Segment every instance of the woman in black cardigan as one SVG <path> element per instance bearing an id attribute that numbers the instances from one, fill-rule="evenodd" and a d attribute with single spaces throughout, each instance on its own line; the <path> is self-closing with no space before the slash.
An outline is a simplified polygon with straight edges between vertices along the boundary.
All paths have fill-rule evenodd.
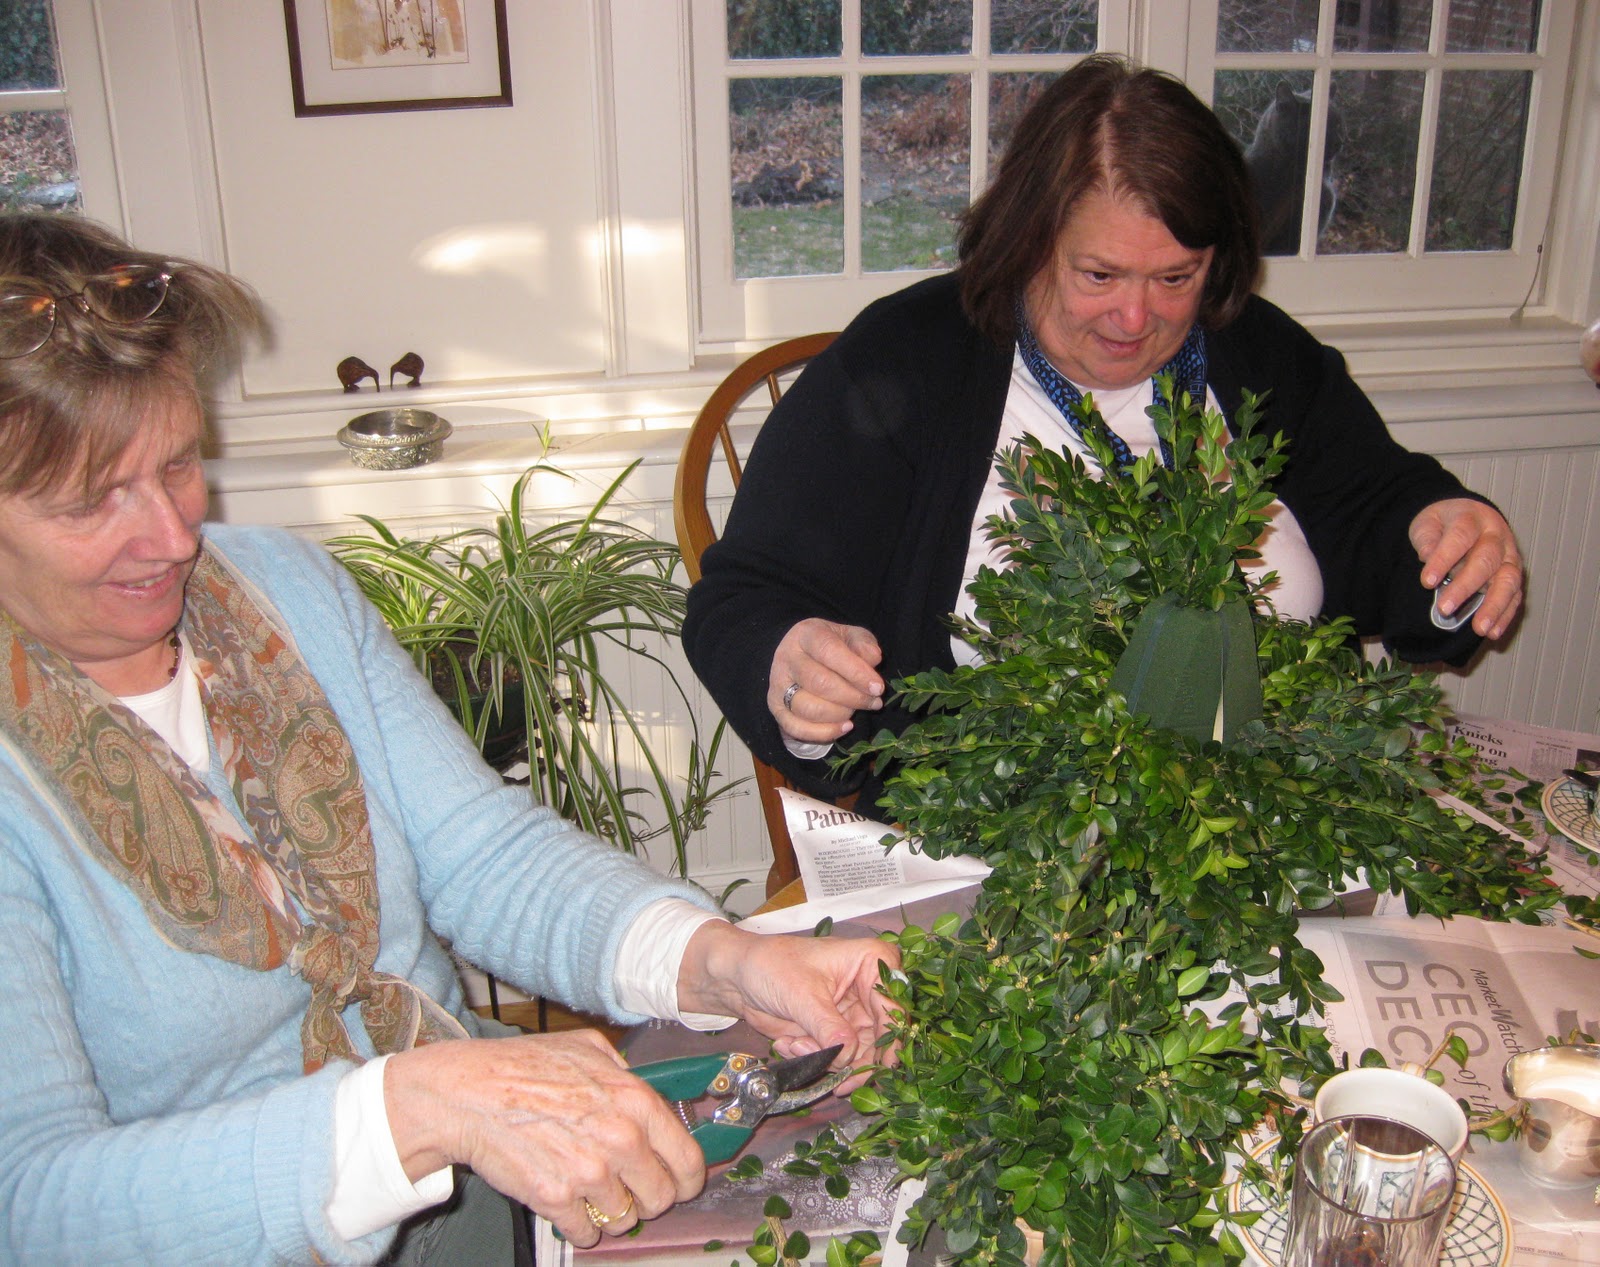
<path id="1" fill-rule="evenodd" d="M 980 563 L 990 561 L 978 530 L 997 496 L 993 456 L 1025 429 L 1080 448 L 1064 405 L 1087 390 L 1135 456 L 1157 442 L 1145 413 L 1162 370 L 1233 417 L 1245 390 L 1269 394 L 1262 426 L 1288 438 L 1288 462 L 1275 487 L 1282 511 L 1260 548 L 1286 581 L 1279 612 L 1304 617 L 1347 615 L 1411 662 L 1465 662 L 1482 639 L 1503 636 L 1521 603 L 1522 562 L 1507 522 L 1432 459 L 1398 446 L 1336 352 L 1252 291 L 1261 266 L 1252 197 L 1241 154 L 1213 115 L 1179 80 L 1099 55 L 1064 73 L 1026 114 L 993 184 L 964 218 L 958 269 L 873 303 L 802 374 L 761 429 L 721 540 L 706 551 L 683 633 L 691 663 L 750 749 L 811 793 L 831 797 L 859 787 L 870 804 L 879 788 L 863 769 L 831 779 L 826 757 L 846 734 L 902 727 L 909 718 L 884 700 L 886 681 L 954 661 L 948 618 Z M 1434 623 L 1435 592 L 1443 624 L 1481 591 L 1470 625 L 1447 631 Z"/>

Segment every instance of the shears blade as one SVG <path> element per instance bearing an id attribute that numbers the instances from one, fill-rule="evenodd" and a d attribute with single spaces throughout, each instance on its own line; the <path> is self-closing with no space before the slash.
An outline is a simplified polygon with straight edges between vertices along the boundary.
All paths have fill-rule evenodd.
<path id="1" fill-rule="evenodd" d="M 777 1096 L 766 1109 L 766 1116 L 779 1115 L 790 1112 L 815 1102 L 833 1091 L 848 1075 L 848 1069 L 828 1074 L 828 1068 L 843 1049 L 841 1044 L 806 1055 L 772 1062 L 767 1065 L 767 1071 L 772 1076 Z"/>

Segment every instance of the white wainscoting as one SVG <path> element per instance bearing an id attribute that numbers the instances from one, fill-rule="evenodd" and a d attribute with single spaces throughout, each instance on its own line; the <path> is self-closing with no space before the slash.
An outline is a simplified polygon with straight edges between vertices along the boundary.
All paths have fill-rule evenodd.
<path id="1" fill-rule="evenodd" d="M 1468 671 L 1445 674 L 1448 697 L 1459 711 L 1502 716 L 1571 729 L 1600 730 L 1600 442 L 1600 395 L 1584 383 L 1553 388 L 1373 393 L 1400 441 L 1436 453 L 1471 486 L 1494 499 L 1516 525 L 1528 562 L 1530 580 L 1527 613 L 1508 645 L 1482 653 Z M 275 445 L 242 446 L 210 465 L 214 517 L 232 522 L 278 523 L 319 539 L 354 526 L 355 512 L 376 514 L 405 531 L 485 522 L 521 471 L 540 456 L 540 444 L 526 414 L 509 414 L 457 431 L 439 463 L 401 473 L 357 471 L 331 441 L 299 438 Z M 540 519 L 582 513 L 630 460 L 640 459 L 615 507 L 617 516 L 662 539 L 673 540 L 672 483 L 683 430 L 646 424 L 643 430 L 605 431 L 558 441 L 547 460 L 566 474 L 544 473 L 535 481 L 531 503 Z M 688 872 L 715 895 L 737 879 L 751 880 L 729 903 L 744 911 L 759 902 L 769 857 L 753 783 L 747 782 L 723 802 L 693 844 Z M 620 669 L 659 754 L 680 774 L 687 749 L 686 706 L 659 671 L 633 656 Z M 709 736 L 718 718 L 675 645 L 659 651 L 683 685 L 703 735 Z M 718 766 L 729 779 L 749 776 L 749 754 L 730 735 Z M 724 467 L 712 464 L 712 516 L 719 524 L 733 492 Z M 760 422 L 756 414 L 735 429 L 746 447 Z"/>
<path id="2" fill-rule="evenodd" d="M 1566 387 L 1534 393 L 1514 388 L 1414 395 L 1373 393 L 1398 439 L 1409 447 L 1437 454 L 1469 487 L 1494 500 L 1514 526 L 1527 563 L 1528 585 L 1525 613 L 1511 639 L 1479 654 L 1465 672 L 1449 670 L 1442 676 L 1451 704 L 1460 712 L 1499 716 L 1571 730 L 1600 731 L 1600 391 L 1583 382 Z"/>

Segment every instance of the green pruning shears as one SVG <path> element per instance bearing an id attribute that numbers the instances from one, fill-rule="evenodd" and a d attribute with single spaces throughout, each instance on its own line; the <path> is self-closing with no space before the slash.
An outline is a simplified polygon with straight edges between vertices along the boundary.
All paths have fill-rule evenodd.
<path id="1" fill-rule="evenodd" d="M 668 1059 L 636 1067 L 632 1070 L 672 1104 L 686 1128 L 700 1146 L 708 1165 L 729 1161 L 744 1147 L 763 1118 L 788 1113 L 811 1104 L 831 1092 L 848 1076 L 848 1069 L 827 1073 L 828 1067 L 843 1049 L 838 1045 L 800 1057 L 772 1062 L 743 1053 L 718 1053 Z M 701 1119 L 693 1103 L 707 1096 L 721 1101 L 709 1118 Z"/>

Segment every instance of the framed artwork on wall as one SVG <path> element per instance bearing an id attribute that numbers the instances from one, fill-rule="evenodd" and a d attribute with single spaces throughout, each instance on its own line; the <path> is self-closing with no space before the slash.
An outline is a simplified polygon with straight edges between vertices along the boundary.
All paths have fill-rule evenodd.
<path id="1" fill-rule="evenodd" d="M 295 113 L 296 117 L 433 109 L 504 106 L 512 104 L 505 0 L 283 0 Z"/>

